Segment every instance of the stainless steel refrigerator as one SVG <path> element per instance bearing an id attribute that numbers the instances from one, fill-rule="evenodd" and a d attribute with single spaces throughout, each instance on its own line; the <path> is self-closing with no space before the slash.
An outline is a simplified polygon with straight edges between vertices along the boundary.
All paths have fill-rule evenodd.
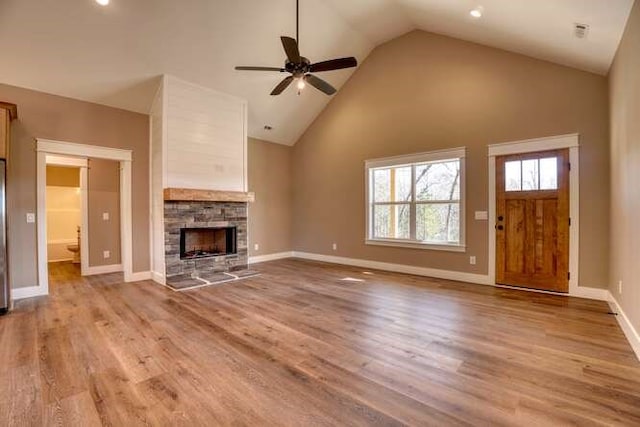
<path id="1" fill-rule="evenodd" d="M 5 160 L 0 160 L 0 314 L 5 314 L 8 310 L 10 302 L 10 291 L 8 278 L 7 259 L 7 244 L 6 239 L 7 233 L 6 210 L 6 164 Z"/>

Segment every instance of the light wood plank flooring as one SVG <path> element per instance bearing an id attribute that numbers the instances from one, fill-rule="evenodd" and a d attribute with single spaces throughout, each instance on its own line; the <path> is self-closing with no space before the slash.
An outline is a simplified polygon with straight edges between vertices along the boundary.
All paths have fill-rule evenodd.
<path id="1" fill-rule="evenodd" d="M 177 293 L 150 282 L 123 284 L 118 274 L 82 279 L 71 264 L 53 266 L 50 297 L 21 301 L 13 313 L 0 319 L 0 425 L 128 426 L 145 425 L 265 425 L 537 425 L 640 425 L 640 365 L 605 303 L 380 272 L 365 274 L 362 269 L 297 260 L 283 260 L 256 266 L 262 275 L 239 282 Z"/>

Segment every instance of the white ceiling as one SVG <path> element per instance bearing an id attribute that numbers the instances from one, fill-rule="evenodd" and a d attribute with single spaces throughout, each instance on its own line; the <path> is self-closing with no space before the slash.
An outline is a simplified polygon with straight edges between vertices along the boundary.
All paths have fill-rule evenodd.
<path id="1" fill-rule="evenodd" d="M 249 103 L 249 135 L 285 144 L 293 144 L 331 99 L 314 90 L 306 89 L 299 98 L 292 88 L 277 98 L 268 94 L 283 76 L 278 73 L 240 72 L 233 70 L 234 65 L 280 66 L 285 61 L 278 36 L 295 34 L 295 0 L 111 0 L 109 7 L 101 7 L 92 0 L 0 0 L 0 50 L 3 54 L 0 69 L 0 82 L 145 113 L 149 110 L 160 74 L 167 73 L 195 83 L 245 98 Z M 301 52 L 313 61 L 354 55 L 361 63 L 375 46 L 415 29 L 422 29 L 513 51 L 602 74 L 607 74 L 634 0 L 420 0 L 301 0 Z M 339 88 L 351 74 L 352 70 L 321 73 L 324 78 Z M 573 25 L 577 22 L 590 24 L 589 36 L 581 41 L 573 36 Z M 484 7 L 484 16 L 479 20 L 472 19 L 467 12 L 478 4 Z M 267 124 L 273 127 L 272 132 L 262 129 Z"/>

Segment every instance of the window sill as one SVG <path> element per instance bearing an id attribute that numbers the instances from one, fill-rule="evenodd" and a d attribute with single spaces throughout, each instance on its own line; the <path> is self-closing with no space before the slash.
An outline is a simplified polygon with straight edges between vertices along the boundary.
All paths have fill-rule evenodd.
<path id="1" fill-rule="evenodd" d="M 462 245 L 446 244 L 435 244 L 406 241 L 388 239 L 366 239 L 365 242 L 366 245 L 382 246 L 397 247 L 426 250 L 430 250 L 454 252 L 466 252 L 466 246 Z"/>

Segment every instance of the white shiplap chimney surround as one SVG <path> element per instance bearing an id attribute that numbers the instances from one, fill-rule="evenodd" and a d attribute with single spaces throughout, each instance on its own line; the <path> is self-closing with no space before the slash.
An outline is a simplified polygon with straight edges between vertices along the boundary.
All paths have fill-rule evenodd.
<path id="1" fill-rule="evenodd" d="M 154 101 L 150 115 L 152 218 L 152 271 L 154 280 L 163 284 L 165 279 L 165 235 L 164 212 L 165 190 L 169 189 L 182 191 L 197 190 L 196 194 L 204 194 L 208 191 L 213 195 L 228 192 L 235 195 L 247 193 L 247 102 L 242 99 L 187 82 L 172 76 L 164 75 Z"/>

